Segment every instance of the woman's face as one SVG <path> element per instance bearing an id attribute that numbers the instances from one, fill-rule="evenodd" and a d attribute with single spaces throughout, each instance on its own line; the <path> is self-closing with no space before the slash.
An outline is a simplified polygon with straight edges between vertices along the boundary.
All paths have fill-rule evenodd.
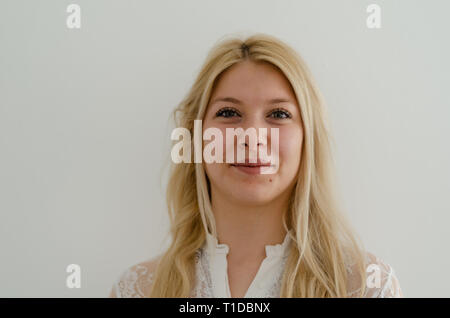
<path id="1" fill-rule="evenodd" d="M 289 193 L 295 184 L 300 162 L 303 137 L 303 131 L 301 117 L 297 100 L 289 82 L 278 68 L 268 63 L 246 61 L 234 65 L 223 73 L 218 80 L 211 96 L 202 125 L 203 131 L 212 127 L 217 128 L 222 132 L 223 140 L 223 163 L 203 163 L 210 182 L 213 197 L 217 194 L 226 199 L 243 204 L 260 205 L 267 203 L 284 194 Z M 226 162 L 226 154 L 233 140 L 226 140 L 226 128 L 242 129 L 255 128 L 258 137 L 260 128 L 267 128 L 266 143 L 267 151 L 270 156 L 271 143 L 278 143 L 278 164 L 274 173 L 266 174 L 262 172 L 261 168 L 248 168 Z M 234 138 L 234 164 L 237 160 L 237 151 L 240 146 L 245 150 L 245 158 L 248 163 L 250 151 L 257 152 L 263 143 L 251 144 L 248 138 L 243 142 L 239 142 L 238 138 Z M 278 128 L 278 140 L 271 133 L 271 128 Z M 211 140 L 203 141 L 203 150 Z M 225 98 L 233 98 L 226 100 L 216 101 Z"/>

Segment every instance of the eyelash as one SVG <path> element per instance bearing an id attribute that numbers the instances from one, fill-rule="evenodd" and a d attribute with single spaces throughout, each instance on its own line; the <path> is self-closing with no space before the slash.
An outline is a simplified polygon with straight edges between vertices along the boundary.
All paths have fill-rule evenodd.
<path id="1" fill-rule="evenodd" d="M 221 116 L 226 112 L 233 112 L 237 114 L 239 114 L 239 113 L 236 109 L 229 107 L 225 107 L 217 111 L 215 116 L 218 117 L 230 118 L 230 116 Z M 287 119 L 292 118 L 292 115 L 288 111 L 281 108 L 276 108 L 269 114 L 271 115 L 277 112 L 283 113 L 285 117 L 281 118 L 277 117 L 274 118 L 279 119 Z"/>

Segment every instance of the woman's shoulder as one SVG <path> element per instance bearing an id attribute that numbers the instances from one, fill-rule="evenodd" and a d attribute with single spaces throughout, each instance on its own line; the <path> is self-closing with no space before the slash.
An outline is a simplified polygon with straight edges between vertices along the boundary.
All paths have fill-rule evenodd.
<path id="1" fill-rule="evenodd" d="M 153 280 L 154 271 L 162 256 L 163 255 L 158 255 L 158 256 L 144 260 L 129 267 L 122 271 L 114 283 L 110 292 L 109 297 L 114 298 L 143 298 L 148 297 Z"/>
<path id="2" fill-rule="evenodd" d="M 403 297 L 403 295 L 398 278 L 392 266 L 382 258 L 370 252 L 366 251 L 365 254 L 365 267 L 366 289 L 363 297 L 368 298 L 384 298 Z M 348 268 L 349 277 L 348 282 L 349 297 L 358 297 L 361 289 L 361 278 L 356 268 L 356 264 L 351 264 Z"/>

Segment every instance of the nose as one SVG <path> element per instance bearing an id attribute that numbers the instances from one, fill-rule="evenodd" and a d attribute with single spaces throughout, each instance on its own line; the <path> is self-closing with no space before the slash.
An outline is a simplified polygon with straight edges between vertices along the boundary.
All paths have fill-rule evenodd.
<path id="1" fill-rule="evenodd" d="M 247 142 L 247 138 L 245 141 L 241 142 L 242 146 L 248 148 L 251 146 L 249 145 L 254 143 L 251 143 Z M 259 140 L 259 136 L 257 136 L 258 140 L 258 142 L 256 144 L 257 147 L 263 146 L 265 144 Z M 248 136 L 247 137 L 248 139 Z"/>
<path id="2" fill-rule="evenodd" d="M 244 125 L 241 126 L 243 130 L 243 135 L 238 137 L 238 146 L 249 150 L 250 151 L 257 151 L 259 147 L 265 147 L 270 141 L 268 134 L 270 127 L 267 127 L 266 123 L 261 120 L 257 118 L 251 118 L 246 121 Z M 254 138 L 254 140 L 250 140 L 250 138 Z"/>

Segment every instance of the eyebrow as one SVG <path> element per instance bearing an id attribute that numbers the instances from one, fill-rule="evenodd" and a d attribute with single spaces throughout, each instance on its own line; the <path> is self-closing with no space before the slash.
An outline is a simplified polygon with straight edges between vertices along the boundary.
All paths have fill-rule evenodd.
<path id="1" fill-rule="evenodd" d="M 214 99 L 212 103 L 211 104 L 221 101 L 229 102 L 240 105 L 242 104 L 242 101 L 232 97 L 219 97 L 215 99 Z M 281 98 L 275 98 L 267 101 L 268 104 L 273 104 L 286 102 L 290 103 L 294 103 L 293 102 L 291 99 Z"/>

